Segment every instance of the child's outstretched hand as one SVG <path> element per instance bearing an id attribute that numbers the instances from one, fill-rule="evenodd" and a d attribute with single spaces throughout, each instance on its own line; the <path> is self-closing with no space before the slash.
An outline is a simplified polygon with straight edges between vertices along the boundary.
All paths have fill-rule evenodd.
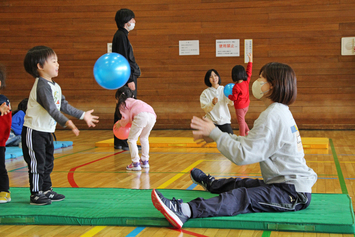
<path id="1" fill-rule="evenodd" d="M 65 125 L 66 127 L 70 128 L 75 135 L 78 136 L 80 131 L 78 129 L 71 120 L 68 120 Z"/>
<path id="2" fill-rule="evenodd" d="M 113 128 L 117 131 L 117 129 L 118 131 L 121 126 L 120 121 L 120 120 L 115 123 Z"/>
<path id="3" fill-rule="evenodd" d="M 196 129 L 193 132 L 194 141 L 197 141 L 202 139 L 206 141 L 207 142 L 211 142 L 211 139 L 209 138 L 208 137 L 213 129 L 215 128 L 215 126 L 212 121 L 207 118 L 203 117 L 202 119 L 195 116 L 194 115 L 192 119 L 190 125 L 192 129 Z"/>
<path id="4" fill-rule="evenodd" d="M 6 102 L 2 103 L 4 104 L 1 104 L 0 108 L 0 112 L 1 116 L 6 115 L 11 111 L 11 107 L 6 105 Z"/>
<path id="5" fill-rule="evenodd" d="M 89 128 L 90 127 L 94 127 L 97 125 L 95 124 L 99 122 L 99 117 L 97 116 L 92 115 L 93 111 L 94 112 L 93 108 L 92 110 L 86 111 L 84 116 L 84 120 L 85 120 Z"/>
<path id="6" fill-rule="evenodd" d="M 252 53 L 250 53 L 248 54 L 249 62 L 253 62 L 253 60 Z"/>

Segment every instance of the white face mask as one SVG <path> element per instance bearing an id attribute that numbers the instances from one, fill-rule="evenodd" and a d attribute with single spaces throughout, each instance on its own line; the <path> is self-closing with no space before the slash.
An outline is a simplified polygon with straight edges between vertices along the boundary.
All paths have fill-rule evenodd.
<path id="1" fill-rule="evenodd" d="M 135 23 L 130 23 L 130 26 L 127 26 L 128 30 L 128 31 L 132 31 L 134 29 L 135 25 Z"/>
<path id="2" fill-rule="evenodd" d="M 267 82 L 260 81 L 256 80 L 256 82 L 255 80 L 252 86 L 252 92 L 253 96 L 257 99 L 261 99 L 265 93 L 269 91 L 269 90 L 263 92 L 261 89 L 264 84 L 267 84 Z"/>

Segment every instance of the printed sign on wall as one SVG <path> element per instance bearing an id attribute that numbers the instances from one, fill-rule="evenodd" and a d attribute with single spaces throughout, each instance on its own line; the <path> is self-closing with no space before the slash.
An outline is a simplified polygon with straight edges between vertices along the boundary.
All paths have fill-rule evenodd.
<path id="1" fill-rule="evenodd" d="M 232 40 L 216 40 L 216 57 L 239 57 L 240 55 L 240 51 L 239 47 L 240 41 L 239 39 L 234 39 Z"/>
<path id="2" fill-rule="evenodd" d="M 199 55 L 199 40 L 191 40 L 189 41 L 179 41 L 179 55 Z"/>

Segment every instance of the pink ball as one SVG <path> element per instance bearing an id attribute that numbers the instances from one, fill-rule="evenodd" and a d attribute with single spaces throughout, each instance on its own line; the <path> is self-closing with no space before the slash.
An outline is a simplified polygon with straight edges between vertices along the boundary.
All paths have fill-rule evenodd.
<path id="1" fill-rule="evenodd" d="M 115 129 L 115 127 L 113 127 L 113 132 L 116 137 L 121 140 L 129 139 L 128 138 L 131 126 L 131 124 L 128 124 L 124 127 L 120 127 L 119 129 Z"/>

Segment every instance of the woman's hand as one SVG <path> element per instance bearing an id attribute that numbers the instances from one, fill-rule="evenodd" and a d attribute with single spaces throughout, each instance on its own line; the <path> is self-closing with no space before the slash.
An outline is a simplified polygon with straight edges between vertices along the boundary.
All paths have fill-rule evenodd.
<path id="1" fill-rule="evenodd" d="M 202 118 L 202 119 L 195 116 L 194 115 L 192 119 L 190 125 L 192 129 L 194 129 L 193 133 L 194 141 L 197 141 L 202 139 L 206 141 L 207 142 L 211 142 L 212 139 L 208 138 L 207 138 L 215 127 L 215 126 L 212 121 L 205 117 Z M 205 140 L 207 139 L 208 141 Z"/>

